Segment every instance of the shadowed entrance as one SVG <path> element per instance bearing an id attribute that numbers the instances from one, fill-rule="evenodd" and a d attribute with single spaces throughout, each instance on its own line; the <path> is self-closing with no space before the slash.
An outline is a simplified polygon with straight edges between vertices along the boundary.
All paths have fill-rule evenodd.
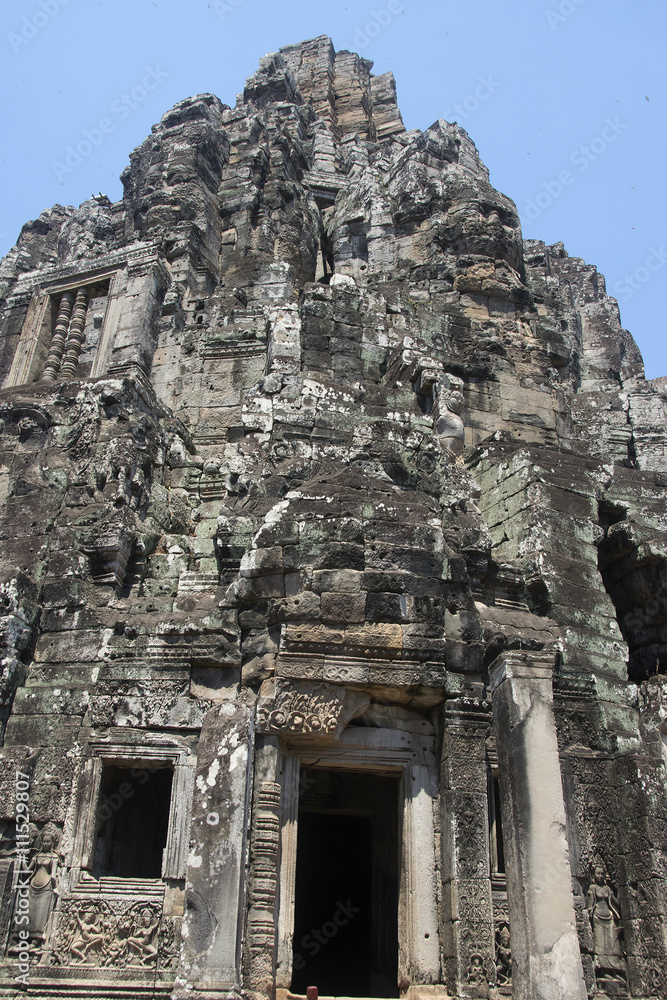
<path id="1" fill-rule="evenodd" d="M 321 994 L 331 996 L 398 997 L 397 978 L 398 952 L 399 836 L 399 778 L 341 771 L 331 771 L 303 768 L 298 823 L 293 979 L 291 991 L 304 994 L 308 985 L 317 985 Z"/>

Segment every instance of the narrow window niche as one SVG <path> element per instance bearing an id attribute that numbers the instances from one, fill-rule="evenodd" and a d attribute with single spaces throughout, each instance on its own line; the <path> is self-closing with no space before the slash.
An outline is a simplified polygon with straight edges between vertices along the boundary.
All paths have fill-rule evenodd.
<path id="1" fill-rule="evenodd" d="M 96 818 L 96 835 L 92 874 L 98 879 L 105 877 L 141 879 L 161 879 L 163 867 L 163 853 L 167 844 L 173 777 L 173 766 L 166 764 L 152 768 L 136 766 L 136 763 L 104 762 Z"/>
<path id="2" fill-rule="evenodd" d="M 501 820 L 501 799 L 499 775 L 497 765 L 489 765 L 487 773 L 488 789 L 488 803 L 489 839 L 491 876 L 494 887 L 504 888 L 506 879 L 504 841 Z"/>

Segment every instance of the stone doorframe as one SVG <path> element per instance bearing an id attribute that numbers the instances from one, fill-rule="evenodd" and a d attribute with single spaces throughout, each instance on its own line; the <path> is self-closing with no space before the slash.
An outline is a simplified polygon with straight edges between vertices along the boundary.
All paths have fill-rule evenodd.
<path id="1" fill-rule="evenodd" d="M 297 828 L 301 766 L 315 766 L 326 770 L 365 771 L 380 775 L 399 775 L 403 806 L 400 817 L 401 869 L 399 896 L 399 945 L 398 984 L 402 993 L 411 987 L 441 984 L 434 823 L 434 806 L 437 795 L 437 777 L 432 737 L 419 737 L 399 730 L 355 728 L 344 730 L 337 742 L 316 737 L 303 737 L 281 740 L 280 779 L 281 786 L 279 895 L 277 906 L 277 948 L 276 989 L 288 990 L 291 985 L 297 853 Z"/>

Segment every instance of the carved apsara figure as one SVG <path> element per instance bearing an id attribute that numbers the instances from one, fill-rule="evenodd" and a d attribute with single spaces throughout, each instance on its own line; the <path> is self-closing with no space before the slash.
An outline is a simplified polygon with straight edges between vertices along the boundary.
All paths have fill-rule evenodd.
<path id="1" fill-rule="evenodd" d="M 131 957 L 128 964 L 144 966 L 149 965 L 157 955 L 157 949 L 152 942 L 158 923 L 158 918 L 147 908 L 142 912 L 140 923 L 134 934 L 127 939 L 127 950 Z"/>
<path id="2" fill-rule="evenodd" d="M 29 931 L 31 935 L 43 936 L 49 916 L 53 908 L 56 890 L 56 882 L 59 864 L 59 855 L 57 851 L 57 834 L 46 826 L 40 835 L 40 846 L 37 852 L 30 861 L 28 866 L 32 873 L 29 883 Z"/>
<path id="3" fill-rule="evenodd" d="M 509 927 L 507 923 L 502 923 L 497 933 L 496 954 L 496 970 L 497 984 L 500 986 L 510 986 L 512 982 L 511 940 Z"/>
<path id="4" fill-rule="evenodd" d="M 477 953 L 473 953 L 470 958 L 467 981 L 471 996 L 477 998 L 489 998 L 489 987 L 487 975 L 485 970 L 483 956 Z"/>
<path id="5" fill-rule="evenodd" d="M 91 906 L 82 913 L 76 913 L 77 930 L 69 947 L 72 964 L 89 964 L 97 956 L 100 961 L 103 949 L 105 936 L 104 929 L 104 917 Z"/>
<path id="6" fill-rule="evenodd" d="M 587 898 L 587 908 L 593 934 L 596 973 L 599 979 L 627 981 L 627 968 L 621 941 L 623 930 L 618 901 L 611 887 L 607 884 L 604 867 L 600 864 L 596 864 L 594 870 L 594 880 L 590 886 Z"/>

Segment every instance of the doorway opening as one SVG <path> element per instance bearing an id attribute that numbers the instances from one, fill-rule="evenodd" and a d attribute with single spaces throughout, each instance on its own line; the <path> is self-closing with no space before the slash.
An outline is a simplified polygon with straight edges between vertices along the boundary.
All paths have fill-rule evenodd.
<path id="1" fill-rule="evenodd" d="M 316 985 L 321 995 L 356 997 L 398 997 L 398 911 L 400 870 L 399 777 L 306 767 L 302 769 L 298 821 L 292 992 L 305 995 L 307 986 Z"/>

